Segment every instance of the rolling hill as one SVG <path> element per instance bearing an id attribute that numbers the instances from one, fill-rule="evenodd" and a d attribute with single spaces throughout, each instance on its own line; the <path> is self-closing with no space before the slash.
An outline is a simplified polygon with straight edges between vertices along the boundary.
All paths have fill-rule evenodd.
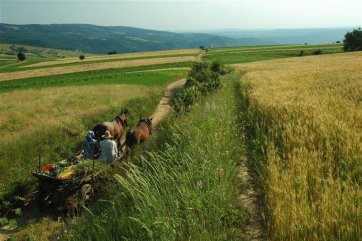
<path id="1" fill-rule="evenodd" d="M 197 48 L 201 45 L 207 46 L 211 45 L 220 47 L 227 46 L 239 45 L 241 41 L 230 38 L 207 34 L 188 33 L 177 33 L 162 31 L 158 31 L 119 26 L 107 27 L 83 24 L 62 24 L 40 25 L 22 25 L 0 24 L 0 43 L 23 44 L 41 47 L 54 48 L 102 54 L 115 50 L 119 53 L 149 51 L 170 49 L 191 48 Z M 258 44 L 258 42 L 252 42 L 252 44 Z M 248 39 L 243 42 L 247 43 Z"/>

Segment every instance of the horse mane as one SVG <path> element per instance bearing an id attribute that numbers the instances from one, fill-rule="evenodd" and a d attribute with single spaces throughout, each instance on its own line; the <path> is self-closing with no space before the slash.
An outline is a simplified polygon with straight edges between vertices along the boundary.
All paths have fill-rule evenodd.
<path id="1" fill-rule="evenodd" d="M 151 127 L 152 123 L 152 119 L 146 118 L 144 119 L 139 120 L 139 123 L 138 121 L 137 126 L 139 126 L 143 123 L 150 127 Z"/>

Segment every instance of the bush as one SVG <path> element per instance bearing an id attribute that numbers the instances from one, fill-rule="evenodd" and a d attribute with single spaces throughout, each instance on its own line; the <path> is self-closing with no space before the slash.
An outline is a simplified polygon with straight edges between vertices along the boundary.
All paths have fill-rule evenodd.
<path id="1" fill-rule="evenodd" d="M 175 95 L 172 104 L 173 108 L 177 113 L 181 113 L 189 110 L 194 101 L 198 99 L 199 94 L 207 95 L 208 93 L 221 87 L 221 81 L 220 76 L 231 71 L 225 67 L 225 65 L 219 61 L 215 61 L 210 64 L 202 62 L 198 62 L 193 65 L 186 81 L 185 88 L 181 91 Z"/>
<path id="2" fill-rule="evenodd" d="M 84 55 L 80 55 L 79 58 L 82 62 L 85 58 L 85 56 Z"/>
<path id="3" fill-rule="evenodd" d="M 172 105 L 174 110 L 178 113 L 183 113 L 189 110 L 191 106 L 198 98 L 198 91 L 196 87 L 189 87 L 191 88 L 184 89 L 180 92 L 176 94 L 172 101 Z"/>
<path id="4" fill-rule="evenodd" d="M 303 56 L 304 54 L 304 50 L 301 50 L 299 54 L 299 56 Z"/>
<path id="5" fill-rule="evenodd" d="M 26 58 L 26 56 L 24 52 L 19 52 L 17 55 L 19 61 L 24 61 Z"/>
<path id="6" fill-rule="evenodd" d="M 189 76 L 194 77 L 199 73 L 203 71 L 208 69 L 209 67 L 208 63 L 204 62 L 197 62 L 192 65 L 191 70 L 189 74 Z"/>
<path id="7" fill-rule="evenodd" d="M 345 39 L 343 40 L 344 48 L 343 46 L 344 51 L 361 51 L 362 49 L 362 32 L 361 28 L 357 28 L 359 29 L 355 29 L 351 32 L 347 32 L 345 35 Z"/>
<path id="8" fill-rule="evenodd" d="M 117 54 L 117 51 L 115 50 L 111 50 L 113 51 L 108 52 L 108 55 Z"/>
<path id="9" fill-rule="evenodd" d="M 318 55 L 322 54 L 322 50 L 321 49 L 317 49 L 313 51 L 312 54 L 314 55 Z"/>
<path id="10" fill-rule="evenodd" d="M 214 61 L 211 63 L 210 70 L 214 72 L 218 73 L 222 75 L 226 74 L 227 72 L 225 65 L 225 64 L 220 61 L 216 60 L 218 61 Z"/>

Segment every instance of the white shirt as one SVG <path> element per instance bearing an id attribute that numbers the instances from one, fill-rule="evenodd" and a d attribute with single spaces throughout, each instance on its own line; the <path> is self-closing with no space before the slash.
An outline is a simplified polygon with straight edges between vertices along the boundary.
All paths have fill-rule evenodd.
<path id="1" fill-rule="evenodd" d="M 118 149 L 115 141 L 114 140 L 106 139 L 100 142 L 101 154 L 99 158 L 99 160 L 103 161 L 110 164 L 115 160 L 118 158 Z"/>

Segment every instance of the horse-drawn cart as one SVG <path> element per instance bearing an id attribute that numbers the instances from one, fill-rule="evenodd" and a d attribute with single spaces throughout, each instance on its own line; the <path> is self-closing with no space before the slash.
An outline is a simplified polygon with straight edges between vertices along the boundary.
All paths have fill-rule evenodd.
<path id="1" fill-rule="evenodd" d="M 97 172 L 94 169 L 94 160 L 87 163 L 91 162 L 91 169 L 84 168 L 76 174 L 76 169 L 78 165 L 82 165 L 82 161 L 76 164 L 71 163 L 60 165 L 48 164 L 41 169 L 39 160 L 39 167 L 37 171 L 33 171 L 32 173 L 38 180 L 38 192 L 37 199 L 39 203 L 39 207 L 43 209 L 51 207 L 57 208 L 59 210 L 66 210 L 74 212 L 78 212 L 79 207 L 87 205 L 91 199 L 94 193 L 94 181 L 101 171 Z"/>

